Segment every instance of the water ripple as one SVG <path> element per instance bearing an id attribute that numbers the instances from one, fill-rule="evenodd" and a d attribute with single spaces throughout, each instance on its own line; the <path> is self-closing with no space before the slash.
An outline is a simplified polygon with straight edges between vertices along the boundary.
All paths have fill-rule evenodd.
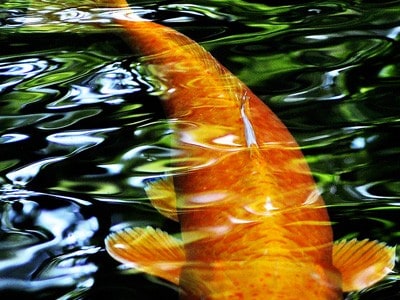
<path id="1" fill-rule="evenodd" d="M 19 190 L 5 189 L 1 197 L 2 201 L 0 206 L 2 231 L 0 252 L 3 258 L 0 265 L 0 289 L 9 288 L 17 289 L 23 288 L 29 291 L 41 290 L 49 287 L 62 286 L 74 286 L 85 278 L 90 278 L 97 269 L 95 265 L 89 262 L 87 258 L 96 253 L 100 249 L 89 245 L 90 241 L 98 228 L 97 218 L 83 216 L 78 205 L 60 197 Z"/>
<path id="2" fill-rule="evenodd" d="M 1 136 L 0 137 L 0 144 L 4 144 L 11 143 L 19 142 L 25 140 L 29 138 L 29 136 L 22 134 L 5 134 Z"/>
<path id="3" fill-rule="evenodd" d="M 15 8 L 11 9 L 0 9 L 0 27 L 4 28 L 15 27 L 21 26 L 24 23 L 20 21 L 24 19 L 22 17 L 25 13 L 25 9 L 21 9 L 13 7 Z"/>
<path id="4" fill-rule="evenodd" d="M 171 135 L 174 127 L 164 118 L 159 99 L 166 87 L 155 78 L 146 60 L 130 50 L 116 35 L 116 26 L 109 21 L 117 14 L 125 14 L 125 18 L 134 17 L 124 9 L 88 8 L 93 1 L 69 0 L 68 4 L 49 0 L 31 1 L 28 10 L 24 1 L 14 1 L 12 8 L 0 10 L 0 45 L 3 55 L 0 60 L 0 215 L 0 291 L 15 291 L 27 298 L 45 294 L 52 298 L 73 299 L 102 295 L 107 291 L 117 298 L 140 298 L 162 287 L 142 277 L 117 271 L 115 265 L 102 249 L 104 237 L 111 226 L 156 224 L 174 232 L 178 229 L 152 209 L 144 190 L 149 181 L 157 179 L 167 171 L 180 172 L 209 163 L 194 159 L 180 160 Z M 367 237 L 386 241 L 392 245 L 399 243 L 398 214 L 400 199 L 398 164 L 399 143 L 397 138 L 400 119 L 398 88 L 400 81 L 400 58 L 398 50 L 400 27 L 399 1 L 341 1 L 279 3 L 252 1 L 204 1 L 200 4 L 157 1 L 134 4 L 139 15 L 177 29 L 199 41 L 270 106 L 289 128 L 302 148 L 329 208 L 336 237 Z M 349 295 L 348 299 L 381 299 L 383 282 L 375 288 Z M 208 143 L 207 147 L 232 145 L 234 138 L 228 135 Z M 392 295 L 398 293 L 397 279 L 392 279 Z"/>
<path id="5" fill-rule="evenodd" d="M 8 62 L 0 62 L 0 92 L 4 92 L 7 88 L 11 88 L 16 86 L 20 83 L 29 78 L 36 76 L 44 71 L 48 68 L 48 63 L 46 60 L 42 60 L 38 58 L 26 58 L 12 63 Z"/>

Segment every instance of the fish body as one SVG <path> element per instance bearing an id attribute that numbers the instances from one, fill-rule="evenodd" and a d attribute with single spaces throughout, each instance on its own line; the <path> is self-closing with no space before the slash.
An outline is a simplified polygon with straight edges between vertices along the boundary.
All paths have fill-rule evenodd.
<path id="1" fill-rule="evenodd" d="M 147 192 L 154 205 L 162 212 L 180 223 L 182 240 L 178 240 L 150 227 L 129 229 L 113 233 L 106 239 L 107 250 L 114 258 L 133 267 L 179 285 L 183 299 L 342 299 L 342 291 L 353 282 L 343 282 L 342 277 L 349 278 L 352 266 L 343 263 L 343 252 L 368 251 L 361 247 L 342 245 L 337 249 L 339 260 L 335 265 L 335 246 L 327 210 L 298 145 L 286 127 L 278 118 L 246 85 L 220 64 L 202 47 L 186 36 L 170 28 L 138 18 L 132 19 L 121 18 L 115 21 L 123 28 L 128 43 L 143 55 L 143 61 L 163 85 L 162 101 L 166 114 L 174 125 L 176 146 L 182 155 L 173 164 L 179 171 L 148 185 Z M 356 289 L 370 285 L 386 275 L 393 266 L 394 249 L 375 242 L 368 242 L 375 252 L 381 253 L 376 260 L 381 266 L 364 285 L 356 285 Z M 124 1 L 113 2 L 118 7 L 127 7 Z"/>

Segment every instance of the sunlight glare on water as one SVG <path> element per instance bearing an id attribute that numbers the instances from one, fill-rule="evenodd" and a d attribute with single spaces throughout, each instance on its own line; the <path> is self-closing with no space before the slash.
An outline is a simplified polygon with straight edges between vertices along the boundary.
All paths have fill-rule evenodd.
<path id="1" fill-rule="evenodd" d="M 172 129 L 163 112 L 160 98 L 165 88 L 152 74 L 138 53 L 132 53 L 118 34 L 119 29 L 110 21 L 114 11 L 92 5 L 95 1 L 20 1 L 2 1 L 0 5 L 0 216 L 0 294 L 2 298 L 67 299 L 96 299 L 99 295 L 120 299 L 152 299 L 161 292 L 168 299 L 178 299 L 175 288 L 149 276 L 121 271 L 104 250 L 103 240 L 111 228 L 128 225 L 152 225 L 175 233 L 179 229 L 150 205 L 144 190 L 146 183 L 168 172 L 180 172 L 209 162 L 195 160 L 180 161 L 171 137 Z M 399 139 L 400 27 L 400 1 L 343 1 L 295 2 L 209 0 L 188 2 L 154 1 L 137 1 L 133 4 L 143 17 L 177 29 L 203 45 L 225 66 L 241 79 L 282 119 L 301 146 L 328 207 L 336 238 L 369 238 L 395 245 L 399 243 L 400 178 Z M 347 299 L 396 299 L 400 294 L 398 275 L 394 274 L 368 290 L 346 294 Z M 215 142 L 221 147 L 236 143 L 233 136 Z"/>

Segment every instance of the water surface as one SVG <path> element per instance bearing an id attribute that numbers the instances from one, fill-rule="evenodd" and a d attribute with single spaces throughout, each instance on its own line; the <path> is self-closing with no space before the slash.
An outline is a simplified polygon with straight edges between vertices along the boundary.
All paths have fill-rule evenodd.
<path id="1" fill-rule="evenodd" d="M 56 4 L 45 1 L 10 1 L 0 4 L 0 186 L 1 190 L 0 267 L 0 294 L 2 298 L 57 299 L 95 299 L 100 295 L 116 299 L 152 299 L 160 292 L 168 299 L 177 299 L 177 293 L 174 288 L 157 279 L 120 270 L 104 250 L 103 240 L 111 228 L 128 225 L 152 225 L 173 232 L 179 229 L 152 208 L 144 192 L 144 181 L 158 176 L 170 168 L 170 128 L 162 110 L 159 97 L 162 88 L 141 62 L 139 54 L 131 52 L 110 22 L 110 11 L 91 8 L 80 1 Z M 213 53 L 217 59 L 247 84 L 282 119 L 301 146 L 328 206 L 336 237 L 377 239 L 392 245 L 399 244 L 400 168 L 399 116 L 400 54 L 400 1 L 321 1 L 315 2 L 225 1 L 137 1 L 133 3 L 144 17 L 174 28 L 193 38 Z M 347 299 L 396 299 L 400 294 L 399 277 L 395 273 L 369 290 L 347 295 Z"/>

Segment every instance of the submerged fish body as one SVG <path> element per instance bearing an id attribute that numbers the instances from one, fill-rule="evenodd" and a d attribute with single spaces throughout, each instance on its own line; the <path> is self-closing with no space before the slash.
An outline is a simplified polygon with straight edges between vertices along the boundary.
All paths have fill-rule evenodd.
<path id="1" fill-rule="evenodd" d="M 237 78 L 219 63 L 197 43 L 173 29 L 137 18 L 131 20 L 123 18 L 116 20 L 124 30 L 129 44 L 143 55 L 143 60 L 165 87 L 162 99 L 164 109 L 176 128 L 176 145 L 182 154 L 176 165 L 181 171 L 149 184 L 146 190 L 154 206 L 163 214 L 180 222 L 182 239 L 178 240 L 159 230 L 151 228 L 132 228 L 112 233 L 106 240 L 107 251 L 117 260 L 140 270 L 165 279 L 180 286 L 182 299 L 300 299 L 341 299 L 343 290 L 361 289 L 381 279 L 394 267 L 394 249 L 378 243 L 366 241 L 333 244 L 332 231 L 327 212 L 306 162 L 297 144 L 285 126 L 268 107 Z M 350 260 L 351 256 L 371 253 L 375 253 L 372 259 Z M 104 1 L 119 7 L 128 7 L 124 1 Z M 354 272 L 354 263 L 370 268 L 367 275 L 361 268 Z"/>

